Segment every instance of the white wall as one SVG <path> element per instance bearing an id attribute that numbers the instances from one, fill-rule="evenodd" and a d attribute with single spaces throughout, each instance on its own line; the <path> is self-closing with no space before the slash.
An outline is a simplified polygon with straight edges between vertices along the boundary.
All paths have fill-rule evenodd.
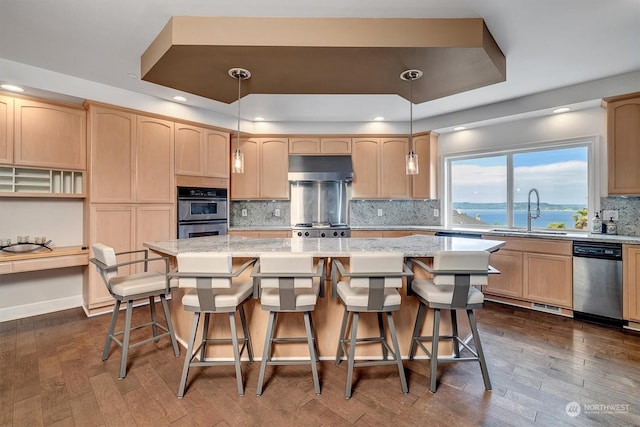
<path id="1" fill-rule="evenodd" d="M 30 316 L 80 306 L 82 302 L 82 267 L 68 268 L 35 272 L 0 275 L 0 321 Z M 11 238 L 15 243 L 18 235 L 45 236 L 56 246 L 68 246 L 83 245 L 83 199 L 65 200 L 8 198 L 1 198 L 0 203 L 0 238 Z"/>

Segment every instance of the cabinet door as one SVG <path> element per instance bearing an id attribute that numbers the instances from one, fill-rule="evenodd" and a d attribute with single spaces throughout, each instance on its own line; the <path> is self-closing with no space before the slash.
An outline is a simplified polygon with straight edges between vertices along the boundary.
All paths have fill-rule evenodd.
<path id="1" fill-rule="evenodd" d="M 135 227 L 135 208 L 131 205 L 96 204 L 92 204 L 90 210 L 90 231 L 89 244 L 102 243 L 113 248 L 117 252 L 129 251 L 133 249 L 135 237 L 134 231 Z M 113 304 L 113 299 L 109 293 L 101 277 L 94 268 L 89 268 L 88 292 L 85 296 L 87 305 L 91 308 Z M 133 271 L 131 267 L 123 267 L 119 269 L 119 274 L 129 274 Z M 119 263 L 131 260 L 127 255 L 118 258 Z"/>
<path id="2" fill-rule="evenodd" d="M 502 249 L 490 255 L 490 264 L 501 272 L 498 274 L 493 274 L 488 276 L 488 284 L 483 290 L 488 294 L 492 294 L 515 298 L 523 298 L 523 277 L 522 273 L 523 263 L 523 256 L 521 252 Z"/>
<path id="3" fill-rule="evenodd" d="M 175 173 L 181 175 L 203 176 L 205 170 L 204 135 L 204 129 L 197 127 L 179 123 L 175 123 Z"/>
<path id="4" fill-rule="evenodd" d="M 228 133 L 208 129 L 204 129 L 204 156 L 206 160 L 205 165 L 204 176 L 209 177 L 229 179 L 230 137 Z"/>
<path id="5" fill-rule="evenodd" d="M 143 242 L 172 240 L 177 238 L 177 231 L 175 210 L 173 205 L 138 205 L 136 208 L 136 230 L 135 228 L 136 242 L 135 249 L 145 249 Z M 164 265 L 160 262 L 155 262 L 149 265 L 149 271 L 155 271 L 164 272 Z M 143 272 L 143 264 L 137 265 L 137 272 Z M 150 257 L 154 256 L 150 253 Z"/>
<path id="6" fill-rule="evenodd" d="M 380 140 L 377 138 L 354 138 L 352 142 L 352 156 L 354 171 L 354 179 L 352 185 L 352 197 L 364 199 L 369 198 L 377 198 L 379 193 L 379 161 L 380 153 L 379 146 Z"/>
<path id="7" fill-rule="evenodd" d="M 380 192 L 379 196 L 383 198 L 410 198 L 410 178 L 406 173 L 406 156 L 409 151 L 408 142 L 408 138 L 394 138 L 392 139 L 382 139 L 380 143 Z"/>
<path id="8" fill-rule="evenodd" d="M 86 168 L 86 114 L 85 110 L 15 98 L 14 161 L 16 165 L 23 165 L 69 169 L 78 169 L 82 170 Z"/>
<path id="9" fill-rule="evenodd" d="M 89 144 L 90 156 L 90 197 L 92 203 L 129 203 L 135 200 L 134 182 L 135 154 L 136 115 L 115 109 L 91 106 L 89 110 L 90 128 Z"/>
<path id="10" fill-rule="evenodd" d="M 174 203 L 174 122 L 143 116 L 137 116 L 136 167 L 136 179 L 137 201 L 144 203 Z"/>
<path id="11" fill-rule="evenodd" d="M 624 245 L 623 264 L 623 318 L 631 321 L 640 322 L 640 246 L 636 246 Z"/>
<path id="12" fill-rule="evenodd" d="M 240 149 L 244 157 L 244 173 L 240 174 L 236 173 L 231 173 L 231 198 L 240 200 L 253 199 L 259 198 L 259 189 L 258 185 L 259 177 L 259 146 L 260 144 L 258 139 L 240 140 Z"/>
<path id="13" fill-rule="evenodd" d="M 418 156 L 419 174 L 411 176 L 412 186 L 412 198 L 419 199 L 429 199 L 436 198 L 437 191 L 436 187 L 437 165 L 437 136 L 432 134 L 415 136 L 413 142 L 415 152 Z"/>
<path id="14" fill-rule="evenodd" d="M 524 270 L 523 281 L 523 290 L 524 298 L 536 302 L 569 308 L 572 308 L 572 257 L 563 255 L 555 255 L 532 253 L 523 253 L 523 266 Z"/>
<path id="15" fill-rule="evenodd" d="M 288 199 L 289 195 L 288 168 L 288 139 L 284 138 L 266 138 L 261 140 L 260 164 L 259 169 L 261 178 L 259 185 L 260 198 L 267 199 Z"/>
<path id="16" fill-rule="evenodd" d="M 13 136 L 14 122 L 13 116 L 14 108 L 14 102 L 13 98 L 0 96 L 0 164 L 13 164 L 13 148 L 14 140 Z"/>
<path id="17" fill-rule="evenodd" d="M 640 168 L 638 168 L 638 159 L 640 159 L 640 97 L 611 102 L 607 106 L 608 170 L 608 191 L 610 195 L 623 194 L 640 194 Z"/>
<path id="18" fill-rule="evenodd" d="M 352 142 L 351 138 L 321 138 L 320 143 L 320 149 L 321 153 L 330 154 L 351 154 L 351 146 Z"/>
<path id="19" fill-rule="evenodd" d="M 321 152 L 320 147 L 320 138 L 289 138 L 289 154 L 317 154 Z"/>

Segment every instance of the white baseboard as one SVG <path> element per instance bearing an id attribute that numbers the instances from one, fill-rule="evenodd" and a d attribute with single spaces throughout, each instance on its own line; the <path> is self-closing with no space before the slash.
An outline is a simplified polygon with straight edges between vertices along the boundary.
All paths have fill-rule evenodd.
<path id="1" fill-rule="evenodd" d="M 19 319 L 53 312 L 65 310 L 82 306 L 82 295 L 78 295 L 68 297 L 17 306 L 4 308 L 0 308 L 0 322 Z"/>

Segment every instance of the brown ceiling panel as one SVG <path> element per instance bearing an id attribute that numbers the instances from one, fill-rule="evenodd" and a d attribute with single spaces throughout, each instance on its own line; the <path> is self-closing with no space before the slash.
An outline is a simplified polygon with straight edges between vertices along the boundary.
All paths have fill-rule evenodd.
<path id="1" fill-rule="evenodd" d="M 306 20 L 294 19 L 295 25 L 282 25 L 284 19 L 277 19 L 278 26 L 274 28 L 272 18 L 250 18 L 248 22 L 233 18 L 233 25 L 244 23 L 254 30 L 264 21 L 272 33 L 256 32 L 254 39 L 231 37 L 218 25 L 211 35 L 210 27 L 186 26 L 193 21 L 173 18 L 142 57 L 143 80 L 226 103 L 237 100 L 237 84 L 228 74 L 228 69 L 238 67 L 248 69 L 252 75 L 250 79 L 243 82 L 243 96 L 247 94 L 397 94 L 409 99 L 409 83 L 400 79 L 401 72 L 408 69 L 420 69 L 425 75 L 413 83 L 413 102 L 420 103 L 505 80 L 506 68 L 504 56 L 481 20 L 394 20 L 390 26 L 385 20 L 347 19 L 311 20 L 316 33 L 309 34 Z M 407 38 L 406 22 L 426 27 L 422 41 Z M 325 42 L 317 34 L 323 23 L 327 25 Z M 224 18 L 210 18 L 220 25 Z M 446 28 L 450 21 L 455 30 Z M 381 30 L 389 37 L 380 37 Z M 196 22 L 202 24 L 201 17 Z"/>

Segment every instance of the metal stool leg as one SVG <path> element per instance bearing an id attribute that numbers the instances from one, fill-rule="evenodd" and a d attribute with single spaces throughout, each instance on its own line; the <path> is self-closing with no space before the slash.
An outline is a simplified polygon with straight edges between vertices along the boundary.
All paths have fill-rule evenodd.
<path id="1" fill-rule="evenodd" d="M 413 361 L 416 353 L 419 334 L 423 324 L 424 320 L 424 315 L 426 310 L 426 306 L 421 302 L 420 302 L 415 324 L 413 330 L 411 342 L 408 356 L 409 360 Z"/>
<path id="2" fill-rule="evenodd" d="M 430 367 L 430 391 L 435 393 L 437 387 L 436 382 L 437 378 L 438 354 L 439 331 L 440 315 L 440 309 L 434 309 L 433 331 L 432 342 L 431 360 Z"/>
<path id="3" fill-rule="evenodd" d="M 206 358 L 206 349 L 207 345 L 208 333 L 210 318 L 210 313 L 205 313 L 204 316 L 202 331 L 202 338 L 201 343 L 200 354 L 199 358 L 201 362 L 204 362 Z"/>
<path id="4" fill-rule="evenodd" d="M 155 299 L 152 295 L 149 298 L 149 304 L 151 320 L 152 331 L 153 337 L 156 339 L 152 340 L 156 343 L 160 340 L 157 338 L 158 334 L 158 324 L 157 320 L 155 303 Z"/>
<path id="5" fill-rule="evenodd" d="M 310 357 L 310 361 L 314 383 L 315 391 L 318 396 L 321 393 L 318 375 L 317 364 L 317 357 L 314 340 L 314 333 L 312 327 L 310 318 L 311 314 L 310 312 L 304 312 L 303 314 L 304 318 L 308 344 Z"/>
<path id="6" fill-rule="evenodd" d="M 131 326 L 131 322 L 133 306 L 133 301 L 129 300 L 127 303 L 125 321 L 124 332 L 124 336 L 123 340 L 121 362 L 119 379 L 123 379 L 126 375 L 127 361 L 129 347 Z"/>
<path id="7" fill-rule="evenodd" d="M 167 329 L 169 330 L 170 337 L 172 344 L 175 356 L 178 357 L 179 355 L 179 348 L 176 340 L 169 309 L 165 294 L 160 296 L 160 297 L 167 325 Z"/>
<path id="8" fill-rule="evenodd" d="M 241 397 L 244 394 L 243 389 L 243 382 L 240 359 L 239 346 L 238 338 L 237 333 L 235 321 L 235 317 L 234 312 L 228 312 L 229 323 L 230 321 L 231 338 L 233 347 L 234 361 L 237 383 L 238 393 Z"/>
<path id="9" fill-rule="evenodd" d="M 315 333 L 315 328 L 313 320 L 313 316 L 311 312 L 310 311 L 309 319 L 311 327 L 311 331 L 313 335 L 313 340 L 315 353 L 316 357 L 315 361 L 319 363 L 319 351 L 317 339 Z"/>
<path id="10" fill-rule="evenodd" d="M 352 314 L 351 336 L 348 360 L 348 366 L 347 377 L 346 390 L 345 395 L 348 400 L 352 394 L 352 385 L 353 373 L 355 362 L 355 353 L 357 337 L 357 332 L 359 313 L 354 311 Z"/>
<path id="11" fill-rule="evenodd" d="M 467 312 L 475 345 L 477 354 L 481 369 L 486 390 L 491 390 L 492 388 L 487 367 L 484 355 L 482 348 L 473 310 L 468 309 Z"/>
<path id="12" fill-rule="evenodd" d="M 458 328 L 456 309 L 451 308 L 450 312 L 451 316 L 452 328 L 452 337 L 453 352 L 455 357 L 458 358 L 460 357 L 460 348 Z"/>
<path id="13" fill-rule="evenodd" d="M 401 388 L 404 394 L 408 393 L 408 387 L 405 373 L 403 365 L 396 332 L 395 326 L 391 312 L 387 312 L 387 320 L 393 345 L 394 346 L 395 358 L 397 362 L 401 384 Z"/>
<path id="14" fill-rule="evenodd" d="M 121 302 L 120 300 L 116 300 L 113 310 L 111 319 L 103 352 L 102 359 L 104 362 L 108 359 L 110 348 L 115 330 L 116 322 L 117 324 L 117 319 Z"/>
<path id="15" fill-rule="evenodd" d="M 262 359 L 261 364 L 257 388 L 256 393 L 259 397 L 262 393 L 263 389 L 263 383 L 267 364 L 270 360 L 271 350 L 271 344 L 273 339 L 274 325 L 276 317 L 276 312 L 270 312 L 269 317 L 265 340 Z"/>
<path id="16" fill-rule="evenodd" d="M 379 331 L 379 335 L 381 339 L 381 343 L 382 355 L 383 360 L 387 360 L 388 359 L 388 355 L 387 346 L 385 345 L 386 335 L 384 326 L 383 321 L 383 317 L 381 312 L 378 312 L 377 315 L 378 325 Z"/>
<path id="17" fill-rule="evenodd" d="M 253 360 L 253 350 L 250 337 L 249 332 L 246 321 L 246 318 L 243 306 L 239 306 L 239 314 L 243 331 L 245 344 L 246 346 L 249 360 L 252 364 Z"/>
<path id="18" fill-rule="evenodd" d="M 346 339 L 345 335 L 346 331 L 349 313 L 345 308 L 341 327 L 337 350 L 335 363 L 338 365 L 341 363 L 341 359 L 344 353 L 344 349 L 343 344 Z"/>
<path id="19" fill-rule="evenodd" d="M 193 351 L 196 338 L 196 333 L 198 325 L 200 314 L 199 312 L 195 312 L 193 317 L 192 326 L 188 343 L 187 351 L 185 355 L 185 359 L 178 392 L 178 398 L 182 398 L 184 395 L 187 377 L 191 361 L 194 356 Z"/>

